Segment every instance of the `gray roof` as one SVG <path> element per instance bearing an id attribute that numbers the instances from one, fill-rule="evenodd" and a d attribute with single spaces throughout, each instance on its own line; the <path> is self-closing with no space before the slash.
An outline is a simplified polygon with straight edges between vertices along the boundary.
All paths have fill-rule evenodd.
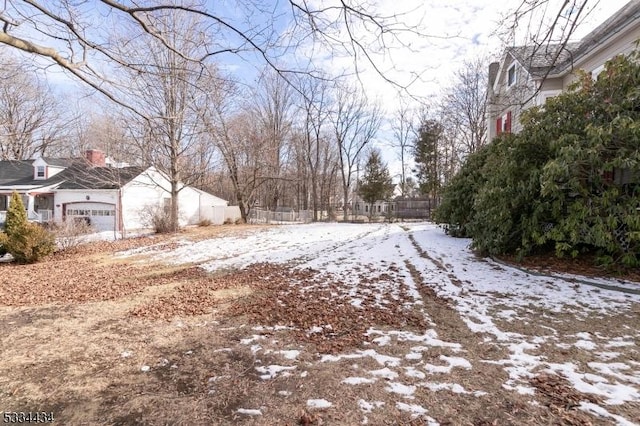
<path id="1" fill-rule="evenodd" d="M 555 44 L 540 46 L 526 46 L 512 47 L 506 50 L 533 76 L 542 77 L 551 74 L 555 74 L 566 68 L 567 64 L 572 64 L 575 60 L 575 50 L 579 47 L 579 43 L 568 43 L 565 45 Z"/>
<path id="2" fill-rule="evenodd" d="M 85 164 L 77 164 L 66 169 L 52 178 L 60 176 L 63 181 L 57 188 L 60 189 L 116 189 L 120 188 L 132 180 L 143 172 L 145 168 L 137 166 L 126 167 L 122 168 L 98 167 L 92 167 Z"/>
<path id="3" fill-rule="evenodd" d="M 512 47 L 506 50 L 525 67 L 530 74 L 535 77 L 543 77 L 570 72 L 578 59 L 587 54 L 596 46 L 621 31 L 630 24 L 640 19 L 640 1 L 632 0 L 586 36 L 580 42 L 563 45 L 555 44 L 540 46 L 528 46 Z"/>
<path id="4" fill-rule="evenodd" d="M 33 173 L 34 175 L 32 164 L 33 160 L 0 160 L 0 185 L 4 186 L 9 185 L 20 185 L 20 183 L 15 183 L 25 180 L 33 180 Z"/>
<path id="5" fill-rule="evenodd" d="M 58 167 L 68 167 L 72 165 L 73 163 L 78 161 L 78 159 L 76 158 L 57 158 L 43 157 L 42 160 L 43 160 L 49 165 L 55 166 Z"/>
<path id="6" fill-rule="evenodd" d="M 60 172 L 46 180 L 34 179 L 33 160 L 6 160 L 0 161 L 0 186 L 33 186 L 40 187 L 58 184 L 58 189 L 116 189 L 121 187 L 132 180 L 143 172 L 146 168 L 136 166 L 123 168 L 93 167 L 83 160 L 59 159 L 55 162 L 50 159 L 44 159 L 48 164 L 61 167 L 69 166 Z"/>

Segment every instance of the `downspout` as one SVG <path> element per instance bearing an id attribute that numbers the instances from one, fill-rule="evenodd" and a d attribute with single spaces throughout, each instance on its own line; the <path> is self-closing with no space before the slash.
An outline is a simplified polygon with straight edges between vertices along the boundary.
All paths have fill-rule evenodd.
<path id="1" fill-rule="evenodd" d="M 116 226 L 120 232 L 123 239 L 125 238 L 124 230 L 122 214 L 122 188 L 118 188 L 118 196 L 116 212 L 117 216 L 116 221 L 114 221 L 114 239 L 117 239 L 117 233 Z M 117 226 L 116 224 L 117 221 Z"/>

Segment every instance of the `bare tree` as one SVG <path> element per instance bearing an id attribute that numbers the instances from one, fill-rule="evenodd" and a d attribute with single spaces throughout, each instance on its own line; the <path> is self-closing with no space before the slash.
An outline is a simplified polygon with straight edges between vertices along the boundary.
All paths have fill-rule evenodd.
<path id="1" fill-rule="evenodd" d="M 133 138 L 129 130 L 131 126 L 125 116 L 115 113 L 112 104 L 108 111 L 88 111 L 78 117 L 74 124 L 69 142 L 64 145 L 61 155 L 65 156 L 80 157 L 89 149 L 98 149 L 104 152 L 108 158 L 118 164 L 145 165 L 139 145 Z"/>
<path id="2" fill-rule="evenodd" d="M 283 168 L 291 136 L 294 101 L 294 91 L 281 76 L 271 70 L 265 70 L 258 82 L 258 86 L 251 97 L 251 103 L 248 108 L 255 113 L 255 118 L 265 140 L 263 147 L 263 152 L 265 167 L 263 173 L 269 177 L 265 186 L 265 206 L 269 209 L 277 207 L 281 198 L 281 190 L 283 178 Z"/>
<path id="3" fill-rule="evenodd" d="M 239 0 L 233 3 L 234 13 L 229 13 L 218 3 L 193 1 L 159 0 L 144 2 L 124 2 L 117 0 L 97 0 L 89 5 L 86 1 L 73 2 L 60 0 L 5 0 L 0 7 L 0 43 L 37 56 L 42 59 L 39 63 L 45 66 L 55 64 L 88 86 L 115 102 L 141 114 L 146 112 L 138 110 L 119 80 L 112 78 L 114 68 L 124 67 L 143 72 L 147 71 L 135 60 L 115 48 L 112 36 L 133 25 L 138 29 L 136 36 L 142 44 L 161 45 L 183 60 L 201 63 L 212 57 L 235 55 L 251 60 L 258 59 L 291 82 L 293 74 L 302 73 L 318 76 L 317 71 L 313 66 L 315 55 L 349 56 L 353 61 L 353 70 L 358 71 L 365 63 L 390 83 L 405 88 L 417 77 L 412 76 L 410 81 L 400 82 L 391 79 L 383 73 L 381 64 L 384 59 L 375 54 L 388 51 L 388 46 L 409 46 L 403 37 L 407 33 L 428 38 L 418 27 L 407 25 L 406 12 L 387 14 L 368 1 L 353 1 L 330 4 L 291 0 L 270 5 L 254 0 Z M 165 25 L 158 16 L 178 12 L 187 19 L 199 19 L 205 23 L 209 37 L 201 41 L 202 50 L 197 52 L 184 51 L 167 37 Z M 299 66 L 289 66 L 283 59 L 284 55 L 303 49 L 308 61 L 298 61 Z"/>
<path id="4" fill-rule="evenodd" d="M 170 220 L 170 230 L 177 230 L 179 226 L 179 192 L 186 186 L 200 179 L 205 172 L 206 157 L 211 155 L 211 150 L 202 142 L 201 133 L 200 112 L 206 101 L 206 94 L 200 89 L 207 78 L 215 78 L 216 72 L 215 66 L 196 63 L 185 58 L 180 52 L 190 56 L 203 55 L 202 44 L 207 37 L 204 26 L 198 20 L 178 9 L 167 9 L 154 13 L 154 28 L 162 32 L 162 42 L 157 39 L 134 38 L 132 34 L 126 34 L 119 46 L 120 57 L 131 63 L 136 63 L 136 69 L 124 68 L 130 84 L 126 91 L 132 105 L 137 112 L 143 112 L 142 116 L 125 111 L 128 116 L 126 121 L 131 124 L 131 131 L 139 133 L 132 139 L 138 142 L 138 147 L 147 163 L 154 166 L 166 175 L 170 184 L 168 191 L 171 197 Z M 139 30 L 134 26 L 130 30 L 134 32 Z"/>
<path id="5" fill-rule="evenodd" d="M 331 163 L 334 158 L 331 151 L 326 133 L 330 118 L 331 98 L 330 88 L 326 81 L 307 78 L 301 86 L 305 96 L 301 96 L 299 108 L 303 117 L 301 125 L 302 129 L 300 138 L 302 155 L 309 171 L 311 198 L 315 221 L 319 220 L 319 213 L 322 202 L 322 182 L 331 169 Z"/>
<path id="6" fill-rule="evenodd" d="M 264 154 L 265 145 L 267 140 L 262 133 L 261 127 L 250 110 L 242 108 L 236 100 L 248 97 L 231 81 L 220 79 L 209 79 L 205 87 L 207 88 L 204 106 L 200 111 L 201 123 L 204 130 L 203 137 L 211 146 L 215 147 L 231 185 L 232 199 L 239 207 L 243 221 L 247 221 L 251 211 L 258 198 L 258 191 L 270 177 L 264 175 L 267 160 Z"/>
<path id="7" fill-rule="evenodd" d="M 487 83 L 488 79 L 486 71 L 487 67 L 485 59 L 477 58 L 478 59 L 465 61 L 460 69 L 456 72 L 454 85 L 446 91 L 442 106 L 444 124 L 450 137 L 456 140 L 462 151 L 460 155 L 465 156 L 473 153 L 485 145 L 487 140 L 486 127 Z"/>
<path id="8" fill-rule="evenodd" d="M 0 74 L 0 159 L 28 159 L 37 154 L 42 155 L 54 152 L 66 134 L 66 129 L 72 120 L 64 116 L 62 106 L 55 95 L 43 81 L 23 64 L 6 54 L 0 54 L 0 61 L 2 67 Z"/>
<path id="9" fill-rule="evenodd" d="M 392 144 L 393 148 L 397 150 L 397 156 L 401 163 L 401 171 L 399 188 L 403 197 L 407 196 L 409 189 L 407 183 L 408 161 L 411 155 L 411 150 L 413 145 L 414 123 L 414 114 L 405 102 L 401 102 L 392 119 L 391 126 L 394 139 Z"/>
<path id="10" fill-rule="evenodd" d="M 338 158 L 342 182 L 343 198 L 343 219 L 348 220 L 348 203 L 353 180 L 353 175 L 363 150 L 375 137 L 381 123 L 381 111 L 378 105 L 370 103 L 362 92 L 352 87 L 338 86 L 334 110 L 331 117 L 335 139 L 339 153 Z"/>

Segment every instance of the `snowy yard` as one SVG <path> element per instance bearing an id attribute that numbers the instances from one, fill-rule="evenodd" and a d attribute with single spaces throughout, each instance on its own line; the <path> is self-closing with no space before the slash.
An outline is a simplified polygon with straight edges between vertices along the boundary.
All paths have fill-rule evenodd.
<path id="1" fill-rule="evenodd" d="M 54 411 L 61 424 L 392 424 L 608 424 L 631 425 L 640 422 L 640 308 L 639 284 L 591 278 L 587 281 L 616 287 L 611 290 L 585 284 L 568 275 L 564 279 L 532 274 L 477 257 L 467 248 L 468 240 L 450 238 L 432 223 L 401 224 L 319 224 L 233 229 L 210 236 L 185 234 L 177 238 L 149 239 L 136 247 L 114 253 L 98 252 L 36 266 L 0 266 L 3 277 L 15 275 L 18 279 L 0 285 L 0 318 L 3 328 L 0 362 L 0 409 L 7 411 Z M 66 263 L 77 267 L 64 273 Z"/>

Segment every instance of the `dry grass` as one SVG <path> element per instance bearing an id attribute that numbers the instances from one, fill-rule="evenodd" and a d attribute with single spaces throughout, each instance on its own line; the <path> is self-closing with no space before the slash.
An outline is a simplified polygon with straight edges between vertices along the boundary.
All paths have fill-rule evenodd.
<path id="1" fill-rule="evenodd" d="M 356 425 L 367 419 L 370 424 L 424 424 L 424 420 L 400 409 L 396 402 L 422 405 L 441 425 L 490 425 L 609 424 L 605 421 L 562 404 L 582 399 L 558 379 L 541 376 L 535 384 L 540 391 L 535 396 L 521 395 L 502 388 L 508 376 L 502 366 L 485 362 L 508 358 L 506 347 L 470 331 L 449 300 L 441 299 L 410 262 L 406 264 L 423 298 L 424 306 L 393 311 L 375 310 L 372 303 L 367 314 L 330 300 L 323 291 L 286 292 L 290 282 L 318 282 L 313 271 L 293 272 L 281 266 L 266 265 L 256 269 L 207 274 L 191 265 L 168 266 L 153 260 L 152 254 L 130 258 L 114 258 L 114 251 L 154 244 L 175 244 L 174 237 L 163 236 L 108 246 L 102 244 L 34 266 L 0 266 L 0 274 L 14 277 L 11 283 L 0 286 L 0 346 L 0 409 L 7 411 L 53 411 L 60 424 L 71 425 L 212 425 L 256 425 L 273 424 Z M 569 314 L 550 317 L 522 310 L 517 316 L 538 324 L 535 329 L 508 321 L 499 322 L 501 329 L 533 336 L 549 325 L 565 336 L 582 331 L 594 333 L 623 332 L 625 327 L 638 327 L 638 311 L 585 324 L 572 321 Z M 369 372 L 384 367 L 371 357 L 320 362 L 317 350 L 350 353 L 369 349 L 402 359 L 398 381 L 416 388 L 412 399 L 388 391 L 391 381 L 380 377 L 374 382 L 354 385 L 341 383 L 347 376 L 372 377 Z M 460 343 L 460 349 L 433 346 L 422 350 L 420 360 L 403 358 L 418 344 L 393 338 L 387 345 L 380 347 L 361 334 L 371 325 L 380 330 L 433 328 L 442 341 Z M 472 369 L 455 368 L 449 373 L 433 373 L 424 378 L 409 376 L 407 368 L 420 362 L 444 366 L 441 356 L 460 356 L 470 361 Z M 587 351 L 560 348 L 544 344 L 531 354 L 544 354 L 553 362 L 574 361 L 582 365 L 594 360 Z M 249 226 L 195 228 L 177 238 L 201 239 L 248 231 Z M 318 342 L 300 330 L 325 322 L 337 325 Z M 468 392 L 483 391 L 486 395 L 461 394 L 446 390 L 431 391 L 424 382 L 458 384 Z M 262 379 L 256 367 L 274 365 L 296 367 L 269 380 Z M 640 417 L 640 406 L 629 404 L 609 410 L 632 419 Z M 307 400 L 320 398 L 334 403 L 329 409 L 315 410 L 307 407 Z M 360 400 L 385 404 L 366 413 L 357 407 Z M 295 324 L 298 330 L 253 329 L 254 326 L 278 325 Z M 633 347 L 617 349 L 629 359 L 638 359 Z M 260 410 L 261 416 L 240 415 L 239 408 Z M 300 350 L 296 359 L 285 358 L 283 350 Z M 278 300 L 293 302 L 285 310 L 277 311 Z M 379 279 L 395 278 L 393 269 L 384 272 Z M 106 287 L 94 285 L 92 281 L 109 278 Z M 399 304 L 407 294 L 401 282 Z M 416 320 L 421 312 L 428 312 L 427 319 Z M 362 313 L 355 323 L 351 316 Z"/>

